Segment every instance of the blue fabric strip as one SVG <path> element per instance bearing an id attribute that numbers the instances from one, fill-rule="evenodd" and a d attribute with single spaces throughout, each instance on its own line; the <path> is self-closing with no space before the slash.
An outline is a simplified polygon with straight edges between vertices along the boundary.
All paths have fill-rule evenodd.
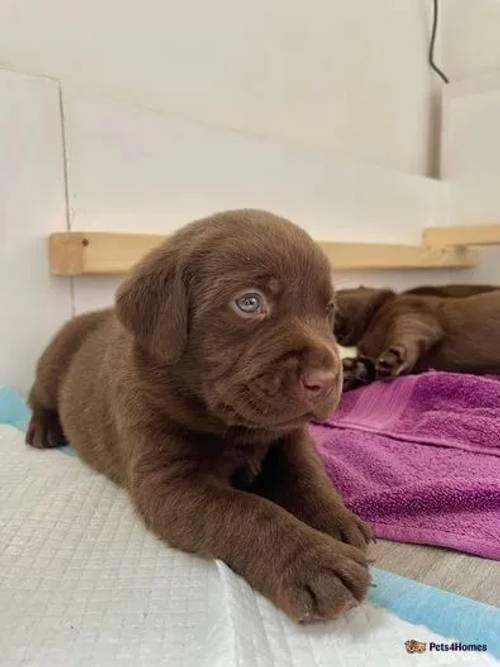
<path id="1" fill-rule="evenodd" d="M 434 632 L 467 644 L 487 644 L 488 653 L 500 658 L 500 609 L 376 568 L 371 568 L 376 588 L 371 589 L 368 598 L 371 603 L 391 611 L 399 617 L 415 625 L 423 625 Z M 30 417 L 30 411 L 21 395 L 9 388 L 0 387 L 0 423 L 10 424 L 22 430 L 26 430 Z M 75 450 L 68 446 L 59 449 L 69 455 L 76 456 Z M 407 639 L 418 639 L 426 642 L 426 637 L 411 637 Z"/>
<path id="2" fill-rule="evenodd" d="M 7 387 L 0 386 L 0 423 L 5 423 L 10 424 L 18 429 L 26 431 L 31 415 L 30 411 L 23 397 L 15 391 Z"/>
<path id="3" fill-rule="evenodd" d="M 422 625 L 439 634 L 456 639 L 465 644 L 486 644 L 490 655 L 500 658 L 500 609 L 444 590 L 429 586 L 408 578 L 376 568 L 372 568 L 372 575 L 376 588 L 371 589 L 368 598 L 372 604 L 390 610 L 400 618 L 416 625 Z M 407 638 L 426 641 L 426 636 Z"/>

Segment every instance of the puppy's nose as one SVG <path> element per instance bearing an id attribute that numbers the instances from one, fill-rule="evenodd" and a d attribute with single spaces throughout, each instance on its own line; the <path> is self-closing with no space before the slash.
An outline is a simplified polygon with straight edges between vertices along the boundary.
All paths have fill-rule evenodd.
<path id="1" fill-rule="evenodd" d="M 320 368 L 316 368 L 304 372 L 301 378 L 301 382 L 304 393 L 306 394 L 308 398 L 314 400 L 329 393 L 333 388 L 337 379 L 337 375 L 334 371 Z"/>

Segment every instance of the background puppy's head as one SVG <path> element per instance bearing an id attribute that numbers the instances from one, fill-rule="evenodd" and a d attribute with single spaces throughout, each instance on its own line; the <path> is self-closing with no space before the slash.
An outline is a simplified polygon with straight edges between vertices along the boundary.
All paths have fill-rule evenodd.
<path id="1" fill-rule="evenodd" d="M 358 288 L 339 290 L 336 295 L 336 309 L 334 327 L 334 331 L 339 344 L 346 346 L 354 346 L 358 344 L 367 329 L 370 322 L 377 311 L 387 300 L 396 295 L 392 290 L 369 288 L 362 286 Z"/>
<path id="2" fill-rule="evenodd" d="M 170 364 L 172 373 L 182 381 L 183 387 L 201 399 L 209 410 L 227 424 L 286 432 L 301 425 L 311 418 L 324 419 L 338 402 L 341 390 L 342 372 L 332 331 L 333 295 L 329 265 L 321 250 L 305 232 L 288 221 L 262 211 L 244 210 L 227 212 L 187 225 L 141 261 L 118 290 L 116 305 L 117 315 L 138 341 L 159 363 Z"/>

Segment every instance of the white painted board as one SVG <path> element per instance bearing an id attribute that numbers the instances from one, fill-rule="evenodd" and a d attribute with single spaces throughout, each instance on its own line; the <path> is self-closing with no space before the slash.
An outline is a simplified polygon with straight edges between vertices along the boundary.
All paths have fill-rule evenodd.
<path id="1" fill-rule="evenodd" d="M 64 110 L 69 161 L 69 194 L 72 230 L 169 232 L 189 221 L 224 209 L 244 207 L 263 208 L 288 217 L 305 227 L 316 239 L 349 241 L 419 243 L 422 226 L 445 223 L 448 207 L 448 186 L 438 181 L 322 155 L 195 123 L 175 116 L 156 113 L 95 96 L 64 95 Z M 75 279 L 75 303 L 77 312 L 109 304 L 118 279 L 85 278 Z M 359 274 L 365 282 L 378 284 L 382 281 L 399 287 L 429 280 L 446 282 L 449 271 L 433 272 L 375 272 Z M 342 284 L 356 283 L 356 276 L 346 274 L 338 278 Z"/>
<path id="2" fill-rule="evenodd" d="M 47 257 L 47 236 L 50 232 L 64 230 L 66 225 L 63 158 L 59 104 L 59 91 L 57 83 L 49 79 L 32 77 L 0 70 L 0 383 L 11 385 L 26 393 L 31 383 L 36 360 L 56 328 L 71 315 L 70 287 L 68 279 L 50 278 Z"/>
<path id="3" fill-rule="evenodd" d="M 500 69 L 479 76 L 452 83 L 443 90 L 443 126 L 441 160 L 441 176 L 450 184 L 450 216 L 453 224 L 500 224 Z M 464 272 L 465 279 L 475 282 L 491 282 L 500 285 L 500 248 L 493 247 L 482 251 L 482 258 L 478 268 Z"/>

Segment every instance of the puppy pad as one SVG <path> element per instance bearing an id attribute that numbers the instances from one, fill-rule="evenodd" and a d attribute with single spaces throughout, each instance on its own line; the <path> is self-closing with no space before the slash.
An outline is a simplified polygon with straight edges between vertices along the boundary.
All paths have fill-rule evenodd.
<path id="1" fill-rule="evenodd" d="M 220 562 L 206 561 L 169 548 L 148 532 L 135 514 L 126 493 L 76 459 L 56 450 L 35 450 L 24 447 L 24 434 L 11 426 L 0 425 L 0 662 L 3 667 L 91 667 L 119 665 L 135 667 L 165 665 L 180 667 L 301 667 L 318 666 L 357 667 L 368 664 L 388 667 L 407 664 L 480 666 L 498 664 L 491 654 L 425 652 L 417 656 L 406 654 L 404 642 L 409 639 L 440 643 L 450 641 L 424 627 L 408 623 L 389 611 L 367 603 L 327 625 L 296 626 Z"/>

